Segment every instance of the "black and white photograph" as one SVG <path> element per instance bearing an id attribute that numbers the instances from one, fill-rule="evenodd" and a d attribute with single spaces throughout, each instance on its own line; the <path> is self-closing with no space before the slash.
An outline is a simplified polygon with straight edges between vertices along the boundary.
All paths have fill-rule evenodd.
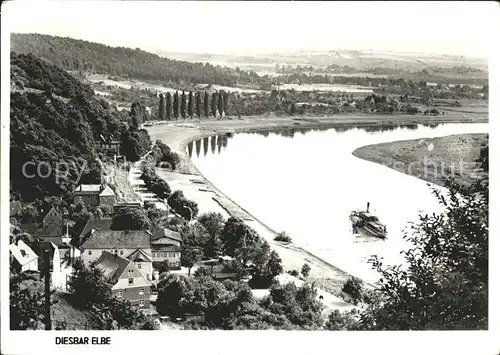
<path id="1" fill-rule="evenodd" d="M 489 241 L 489 142 L 495 140 L 490 95 L 498 95 L 498 79 L 493 79 L 492 47 L 500 6 L 494 2 L 424 2 L 70 1 L 9 1 L 2 4 L 2 233 L 2 354 L 63 353 L 101 351 L 108 353 L 171 351 L 201 353 L 265 352 L 252 336 L 267 336 L 275 351 L 294 352 L 286 347 L 302 338 L 303 353 L 323 339 L 328 352 L 358 353 L 357 346 L 379 340 L 373 354 L 430 345 L 424 340 L 394 345 L 408 334 L 446 336 L 448 345 L 425 348 L 427 353 L 455 353 L 454 344 L 468 354 L 500 355 L 500 344 L 492 334 L 500 325 L 495 317 L 494 271 L 488 257 L 499 253 Z M 344 335 L 353 348 L 334 346 Z M 149 351 L 136 344 L 147 338 Z M 185 339 L 170 350 L 169 341 Z M 241 339 L 229 346 L 231 337 Z"/>

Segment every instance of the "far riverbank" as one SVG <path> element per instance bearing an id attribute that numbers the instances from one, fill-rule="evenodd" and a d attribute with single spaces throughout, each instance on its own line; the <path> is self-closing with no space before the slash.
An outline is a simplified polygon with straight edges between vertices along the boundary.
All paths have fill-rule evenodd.
<path id="1" fill-rule="evenodd" d="M 460 134 L 441 137 L 390 142 L 360 147 L 353 152 L 356 157 L 383 165 L 389 168 L 443 187 L 447 177 L 452 177 L 461 184 L 470 184 L 479 177 L 477 169 L 478 165 L 475 161 L 480 157 L 480 148 L 488 143 L 487 134 Z"/>

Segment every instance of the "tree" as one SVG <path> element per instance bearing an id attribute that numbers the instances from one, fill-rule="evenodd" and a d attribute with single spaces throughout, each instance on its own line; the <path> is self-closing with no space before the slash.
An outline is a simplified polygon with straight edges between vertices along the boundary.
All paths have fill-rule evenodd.
<path id="1" fill-rule="evenodd" d="M 188 97 L 188 102 L 187 113 L 188 115 L 192 120 L 193 116 L 193 94 L 190 90 Z"/>
<path id="2" fill-rule="evenodd" d="M 185 198 L 183 192 L 179 190 L 173 192 L 171 197 L 169 197 L 168 203 L 170 207 L 185 219 L 189 221 L 197 217 L 198 212 L 198 206 L 196 202 L 189 200 Z"/>
<path id="3" fill-rule="evenodd" d="M 257 250 L 254 260 L 254 265 L 252 273 L 252 278 L 249 284 L 253 287 L 258 288 L 265 288 L 270 286 L 274 280 L 274 278 L 283 272 L 282 261 L 276 251 L 270 251 L 270 247 L 267 242 L 263 242 Z"/>
<path id="4" fill-rule="evenodd" d="M 275 277 L 282 273 L 283 273 L 282 261 L 277 252 L 273 250 L 270 254 L 269 259 L 266 266 L 266 276 L 270 278 L 274 278 Z"/>
<path id="5" fill-rule="evenodd" d="M 138 102 L 134 102 L 131 107 L 130 114 L 130 119 L 131 121 L 130 128 L 134 130 L 138 130 L 142 123 L 143 123 L 147 120 L 147 116 L 145 106 Z"/>
<path id="6" fill-rule="evenodd" d="M 196 114 L 198 117 L 199 119 L 201 116 L 201 94 L 198 92 L 196 92 L 195 103 L 195 110 Z"/>
<path id="7" fill-rule="evenodd" d="M 111 227 L 112 230 L 147 230 L 151 229 L 151 222 L 142 208 L 123 208 L 114 216 Z"/>
<path id="8" fill-rule="evenodd" d="M 179 117 L 179 98 L 177 90 L 173 95 L 173 117 L 176 121 Z"/>
<path id="9" fill-rule="evenodd" d="M 290 115 L 295 115 L 296 113 L 296 108 L 295 103 L 292 103 L 290 109 Z"/>
<path id="10" fill-rule="evenodd" d="M 98 305 L 112 297 L 111 286 L 103 277 L 102 272 L 93 267 L 85 268 L 81 262 L 75 265 L 75 270 L 68 282 L 68 286 L 72 293 L 74 302 L 78 307 L 85 308 L 89 308 L 93 305 Z"/>
<path id="11" fill-rule="evenodd" d="M 229 116 L 229 94 L 228 92 L 224 92 L 223 99 L 223 109 L 227 117 L 228 114 Z"/>
<path id="12" fill-rule="evenodd" d="M 276 241 L 278 241 L 286 243 L 291 243 L 292 241 L 292 239 L 285 231 L 281 231 L 283 232 L 278 233 L 274 239 Z"/>
<path id="13" fill-rule="evenodd" d="M 205 90 L 203 103 L 204 107 L 204 114 L 207 119 L 209 116 L 209 98 L 208 91 L 207 93 Z"/>
<path id="14" fill-rule="evenodd" d="M 310 268 L 309 264 L 305 263 L 302 268 L 301 271 L 302 276 L 305 278 L 307 278 L 308 277 L 311 270 L 311 266 Z"/>
<path id="15" fill-rule="evenodd" d="M 222 231 L 221 236 L 225 253 L 232 257 L 236 257 L 237 251 L 245 245 L 249 247 L 255 246 L 260 240 L 260 238 L 255 230 L 254 230 L 245 224 L 242 219 L 235 217 L 230 217 L 226 222 Z"/>
<path id="16" fill-rule="evenodd" d="M 159 108 L 159 118 L 160 120 L 164 120 L 165 118 L 165 113 L 166 109 L 165 104 L 165 97 L 163 93 L 160 93 Z"/>
<path id="17" fill-rule="evenodd" d="M 170 274 L 158 283 L 158 296 L 156 304 L 157 311 L 162 315 L 168 315 L 172 317 L 179 317 L 184 315 L 183 309 L 180 307 L 182 299 L 191 287 L 189 280 L 182 275 Z"/>
<path id="18" fill-rule="evenodd" d="M 27 224 L 36 223 L 37 220 L 39 216 L 38 211 L 38 210 L 34 205 L 30 204 L 29 205 L 23 206 L 21 211 L 20 214 L 21 219 L 21 223 Z"/>
<path id="19" fill-rule="evenodd" d="M 346 281 L 343 286 L 342 291 L 344 293 L 350 297 L 355 305 L 358 302 L 363 300 L 363 284 L 362 280 L 356 277 L 350 276 Z"/>
<path id="20" fill-rule="evenodd" d="M 183 119 L 187 118 L 186 117 L 186 96 L 184 91 L 183 90 L 181 97 L 180 112 Z"/>
<path id="21" fill-rule="evenodd" d="M 298 287 L 292 282 L 282 285 L 278 283 L 274 283 L 270 290 L 270 294 L 267 298 L 263 300 L 261 304 L 275 315 L 283 315 L 291 324 L 296 326 L 300 329 L 320 329 L 323 324 L 323 320 L 322 313 L 323 305 L 317 298 L 317 291 L 315 287 L 306 283 L 302 286 Z"/>
<path id="22" fill-rule="evenodd" d="M 215 92 L 212 94 L 211 105 L 211 112 L 214 117 L 216 117 L 217 109 L 217 100 L 218 96 L 217 92 Z"/>
<path id="23" fill-rule="evenodd" d="M 335 310 L 329 314 L 325 327 L 328 330 L 336 331 L 349 330 L 360 330 L 359 322 L 357 316 L 357 312 L 353 310 L 352 311 L 342 312 L 342 314 L 339 310 Z"/>
<path id="24" fill-rule="evenodd" d="M 160 178 L 156 178 L 158 179 L 155 179 L 150 182 L 148 187 L 151 192 L 155 194 L 161 199 L 165 199 L 170 195 L 171 191 L 170 187 L 166 181 Z"/>
<path id="25" fill-rule="evenodd" d="M 202 215 L 198 217 L 197 221 L 204 227 L 207 232 L 208 236 L 207 240 L 205 241 L 204 254 L 209 257 L 216 257 L 220 255 L 222 251 L 222 247 L 221 234 L 224 228 L 224 217 L 219 213 L 214 212 L 210 212 Z"/>
<path id="26" fill-rule="evenodd" d="M 166 97 L 165 109 L 166 113 L 166 120 L 170 121 L 172 116 L 172 97 L 170 93 L 171 92 L 167 92 Z"/>
<path id="27" fill-rule="evenodd" d="M 479 167 L 487 174 L 489 171 L 489 147 L 487 143 L 486 145 L 482 146 L 480 150 L 480 155 L 476 162 L 479 163 Z M 487 139 L 489 138 L 487 135 Z"/>
<path id="28" fill-rule="evenodd" d="M 182 265 L 188 268 L 188 276 L 190 276 L 190 273 L 193 266 L 200 261 L 203 253 L 202 252 L 200 248 L 198 247 L 186 246 L 183 250 L 181 254 L 181 265 Z"/>
<path id="29" fill-rule="evenodd" d="M 11 268 L 10 281 L 10 296 L 9 300 L 10 308 L 10 330 L 29 330 L 44 329 L 45 313 L 45 295 L 33 288 L 29 283 L 36 283 L 37 279 L 35 275 L 28 272 L 19 273 L 15 272 Z M 51 301 L 51 304 L 55 304 L 55 301 Z"/>
<path id="30" fill-rule="evenodd" d="M 147 131 L 143 129 L 137 130 L 133 130 L 129 129 L 121 135 L 120 151 L 128 160 L 133 162 L 137 161 L 150 149 L 151 145 L 151 141 L 149 135 Z"/>
<path id="31" fill-rule="evenodd" d="M 220 117 L 224 116 L 223 115 L 224 109 L 224 92 L 221 90 L 220 89 L 218 96 L 217 106 Z"/>

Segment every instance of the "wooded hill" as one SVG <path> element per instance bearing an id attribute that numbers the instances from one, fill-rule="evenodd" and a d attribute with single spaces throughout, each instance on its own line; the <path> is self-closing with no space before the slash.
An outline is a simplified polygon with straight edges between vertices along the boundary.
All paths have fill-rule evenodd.
<path id="1" fill-rule="evenodd" d="M 164 58 L 137 48 L 133 49 L 121 47 L 112 47 L 102 44 L 69 38 L 38 34 L 11 34 L 11 50 L 20 53 L 26 54 L 31 53 L 40 58 L 65 70 L 85 71 L 114 76 L 152 81 L 169 82 L 184 84 L 213 84 L 229 86 L 234 86 L 238 84 L 260 84 L 263 80 L 254 72 L 200 63 L 194 63 Z"/>
<path id="2" fill-rule="evenodd" d="M 100 169 L 97 164 L 96 140 L 102 135 L 106 137 L 113 136 L 118 138 L 128 130 L 129 114 L 114 110 L 103 100 L 96 97 L 88 85 L 80 82 L 62 69 L 48 64 L 32 55 L 17 54 L 12 52 L 11 57 L 10 143 L 10 178 L 12 198 L 30 201 L 47 196 L 69 196 L 77 183 L 100 183 Z M 63 171 L 64 167 L 60 166 L 60 175 L 55 170 L 58 163 L 66 163 L 67 173 Z M 78 182 L 77 171 L 83 166 L 85 170 L 82 179 Z"/>

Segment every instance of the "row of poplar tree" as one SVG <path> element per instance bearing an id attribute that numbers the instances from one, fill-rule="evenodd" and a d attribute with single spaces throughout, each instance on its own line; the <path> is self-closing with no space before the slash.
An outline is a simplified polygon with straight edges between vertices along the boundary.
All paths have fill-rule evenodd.
<path id="1" fill-rule="evenodd" d="M 222 91 L 212 93 L 211 98 L 208 92 L 196 92 L 193 96 L 193 92 L 189 92 L 187 96 L 183 90 L 181 95 L 176 91 L 172 96 L 170 93 L 160 94 L 159 109 L 159 120 L 177 120 L 180 116 L 184 119 L 191 118 L 195 115 L 199 118 L 203 116 L 207 118 L 211 115 L 217 118 L 217 111 L 222 118 L 223 114 L 228 115 L 229 107 L 229 93 Z"/>

